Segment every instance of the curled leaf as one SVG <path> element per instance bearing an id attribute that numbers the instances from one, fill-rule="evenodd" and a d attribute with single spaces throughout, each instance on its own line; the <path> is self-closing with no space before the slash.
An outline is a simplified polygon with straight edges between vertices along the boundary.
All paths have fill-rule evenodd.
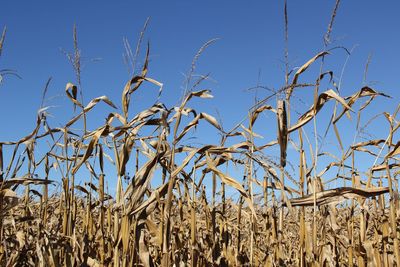
<path id="1" fill-rule="evenodd" d="M 363 188 L 342 187 L 338 188 L 315 193 L 315 201 L 317 206 L 329 204 L 336 204 L 341 202 L 347 199 L 354 199 L 357 197 L 367 198 L 377 196 L 389 192 L 389 188 L 387 187 Z M 310 194 L 303 197 L 292 199 L 291 198 L 290 203 L 294 206 L 314 206 L 314 194 Z"/>

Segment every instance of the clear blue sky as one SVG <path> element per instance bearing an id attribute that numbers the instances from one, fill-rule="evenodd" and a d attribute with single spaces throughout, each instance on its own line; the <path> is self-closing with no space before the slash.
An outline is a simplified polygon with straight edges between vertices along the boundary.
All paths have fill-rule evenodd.
<path id="1" fill-rule="evenodd" d="M 6 0 L 1 3 L 0 16 L 0 28 L 7 26 L 7 35 L 0 63 L 0 69 L 15 69 L 22 79 L 6 76 L 0 88 L 0 109 L 2 116 L 0 131 L 0 141 L 16 140 L 27 134 L 34 126 L 36 113 L 40 104 L 43 87 L 50 75 L 53 79 L 47 97 L 55 96 L 45 104 L 57 106 L 50 111 L 54 116 L 54 127 L 60 125 L 72 116 L 70 103 L 63 91 L 67 82 L 75 82 L 75 77 L 70 64 L 61 50 L 72 51 L 72 25 L 77 24 L 79 45 L 85 61 L 82 73 L 83 86 L 86 100 L 105 94 L 119 106 L 121 91 L 129 76 L 123 61 L 123 37 L 128 37 L 133 48 L 144 21 L 150 16 L 150 22 L 144 40 L 151 43 L 149 76 L 164 83 L 164 92 L 161 100 L 169 106 L 176 104 L 182 94 L 183 74 L 188 72 L 193 57 L 202 44 L 213 38 L 221 38 L 205 51 L 198 62 L 196 73 L 203 74 L 210 73 L 213 81 L 205 83 L 204 87 L 210 88 L 215 98 L 209 101 L 197 102 L 193 105 L 216 116 L 217 109 L 228 129 L 244 117 L 254 100 L 254 92 L 245 91 L 258 83 L 279 90 L 284 80 L 283 1 L 67 1 L 32 1 Z M 400 3 L 396 1 L 355 1 L 342 1 L 339 9 L 332 34 L 333 46 L 340 45 L 351 49 L 355 47 L 344 72 L 342 88 L 343 95 L 350 95 L 362 87 L 365 64 L 370 53 L 372 57 L 367 82 L 376 89 L 391 95 L 394 99 L 381 101 L 376 107 L 392 112 L 399 102 L 400 38 L 398 31 L 400 24 Z M 299 67 L 323 48 L 322 37 L 328 25 L 334 1 L 306 0 L 288 0 L 289 24 L 289 59 L 292 68 Z M 338 77 L 346 59 L 346 53 L 336 49 L 327 60 L 327 69 L 333 69 Z M 147 106 L 153 103 L 156 89 L 149 86 L 145 89 L 151 91 L 140 94 L 132 101 Z M 299 112 L 306 110 L 312 103 L 311 99 L 297 99 Z M 259 98 L 266 96 L 270 92 L 258 91 Z"/>

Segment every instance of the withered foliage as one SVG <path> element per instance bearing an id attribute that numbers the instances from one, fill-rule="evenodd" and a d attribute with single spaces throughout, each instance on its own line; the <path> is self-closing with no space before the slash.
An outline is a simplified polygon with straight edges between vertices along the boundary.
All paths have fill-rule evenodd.
<path id="1" fill-rule="evenodd" d="M 290 107 L 290 100 L 303 74 L 316 61 L 328 55 L 327 51 L 319 52 L 293 74 L 292 83 L 284 87 L 285 99 L 278 98 L 275 107 L 260 102 L 249 111 L 247 127 L 243 122 L 230 131 L 226 131 L 212 115 L 189 108 L 192 100 L 212 98 L 210 90 L 185 90 L 186 94 L 178 106 L 170 108 L 158 102 L 143 111 L 132 114 L 130 108 L 134 93 L 146 83 L 161 90 L 163 84 L 148 76 L 149 45 L 143 68 L 127 82 L 122 91 L 120 109 L 106 96 L 96 97 L 86 104 L 78 99 L 79 86 L 67 82 L 65 93 L 78 113 L 61 127 L 54 128 L 49 125 L 45 107 L 39 111 L 34 130 L 19 141 L 0 141 L 0 265 L 5 266 L 351 266 L 400 266 L 399 250 L 400 216 L 397 184 L 399 143 L 394 142 L 393 137 L 400 125 L 396 118 L 397 113 L 386 115 L 390 134 L 383 139 L 371 140 L 354 144 L 344 151 L 337 123 L 352 112 L 356 102 L 367 96 L 369 100 L 359 109 L 357 117 L 375 97 L 385 95 L 369 87 L 364 87 L 349 97 L 341 97 L 337 91 L 330 89 L 316 95 L 312 106 L 302 115 L 295 119 Z M 303 140 L 308 126 L 329 101 L 336 103 L 330 124 L 343 150 L 341 156 L 334 158 L 320 173 L 316 172 L 316 161 L 321 155 L 313 153 L 311 141 L 307 139 L 310 149 L 306 148 Z M 275 139 L 262 145 L 255 145 L 257 135 L 253 130 L 261 113 L 271 112 L 276 114 L 277 135 Z M 196 145 L 183 142 L 202 123 L 209 123 L 222 138 L 219 144 Z M 102 103 L 113 110 L 106 117 L 104 124 L 90 131 L 86 124 L 92 109 Z M 357 168 L 357 152 L 382 161 L 370 167 L 368 175 L 363 177 Z M 287 169 L 289 147 L 295 147 L 289 153 L 298 157 L 297 170 L 291 174 Z M 275 161 L 269 156 L 274 146 L 279 146 L 279 160 Z M 237 197 L 227 198 L 227 188 L 237 190 Z M 347 180 L 347 186 L 333 188 L 332 181 L 339 184 Z M 336 177 L 327 176 L 333 168 L 337 169 Z M 84 123 L 84 131 L 75 130 Z M 53 178 L 60 176 L 62 181 Z"/>

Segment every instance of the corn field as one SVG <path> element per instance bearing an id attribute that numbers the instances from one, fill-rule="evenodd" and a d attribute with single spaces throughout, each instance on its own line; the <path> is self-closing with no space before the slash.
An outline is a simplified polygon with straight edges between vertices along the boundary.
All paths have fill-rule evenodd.
<path id="1" fill-rule="evenodd" d="M 201 102 L 213 97 L 210 90 L 197 90 L 202 80 L 193 81 L 178 105 L 169 108 L 158 100 L 157 89 L 161 93 L 164 85 L 154 77 L 148 77 L 150 44 L 146 49 L 141 72 L 133 74 L 121 91 L 121 100 L 117 103 L 102 95 L 84 103 L 79 79 L 80 57 L 74 30 L 75 54 L 69 55 L 78 76 L 76 84 L 66 81 L 65 94 L 71 103 L 71 119 L 62 126 L 54 127 L 49 124 L 46 107 L 39 109 L 34 128 L 19 140 L 0 141 L 0 266 L 400 266 L 400 210 L 398 185 L 400 144 L 395 138 L 399 128 L 398 113 L 400 106 L 393 112 L 384 112 L 380 124 L 387 129 L 388 135 L 345 146 L 339 124 L 350 117 L 357 126 L 361 117 L 376 98 L 389 98 L 386 94 L 366 85 L 347 96 L 341 95 L 331 71 L 324 70 L 324 58 L 332 55 L 326 48 L 294 71 L 286 73 L 286 82 L 279 91 L 250 107 L 247 117 L 231 129 L 225 129 L 213 115 L 190 107 L 192 102 Z M 326 133 L 333 133 L 334 141 L 340 148 L 336 155 L 318 150 L 317 132 L 325 132 L 318 125 L 322 109 L 331 113 Z M 199 145 L 187 141 L 204 124 L 209 124 L 220 137 L 220 143 Z M 293 111 L 292 96 L 303 87 L 313 91 L 312 106 L 299 116 Z M 136 92 L 145 86 L 148 94 L 154 94 L 155 103 L 140 112 L 131 111 Z M 103 104 L 110 110 L 99 127 L 90 130 L 91 111 Z M 269 131 L 269 124 L 277 128 L 276 138 L 261 143 L 255 129 Z M 366 170 L 358 155 L 369 158 L 375 163 Z M 319 64 L 321 71 L 311 74 L 309 66 Z M 304 83 L 303 76 L 305 72 L 316 79 Z M 270 121 L 261 123 L 261 115 L 267 113 Z M 204 45 L 194 59 L 193 70 L 196 59 L 211 42 Z M 329 158 L 328 164 L 323 167 L 321 157 Z M 269 156 L 278 150 L 278 161 Z M 5 30 L 0 43 L 0 52 L 5 38 Z"/>

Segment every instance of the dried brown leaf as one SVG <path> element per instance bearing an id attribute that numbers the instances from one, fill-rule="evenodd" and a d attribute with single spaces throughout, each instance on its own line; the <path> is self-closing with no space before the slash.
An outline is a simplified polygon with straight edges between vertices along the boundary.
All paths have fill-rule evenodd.
<path id="1" fill-rule="evenodd" d="M 376 196 L 390 192 L 388 187 L 363 188 L 340 187 L 342 188 L 338 188 L 315 193 L 315 201 L 317 206 L 336 203 L 336 204 L 347 199 L 354 199 L 358 197 L 367 198 Z M 314 194 L 310 194 L 303 197 L 292 199 L 290 201 L 293 206 L 314 206 Z"/>

